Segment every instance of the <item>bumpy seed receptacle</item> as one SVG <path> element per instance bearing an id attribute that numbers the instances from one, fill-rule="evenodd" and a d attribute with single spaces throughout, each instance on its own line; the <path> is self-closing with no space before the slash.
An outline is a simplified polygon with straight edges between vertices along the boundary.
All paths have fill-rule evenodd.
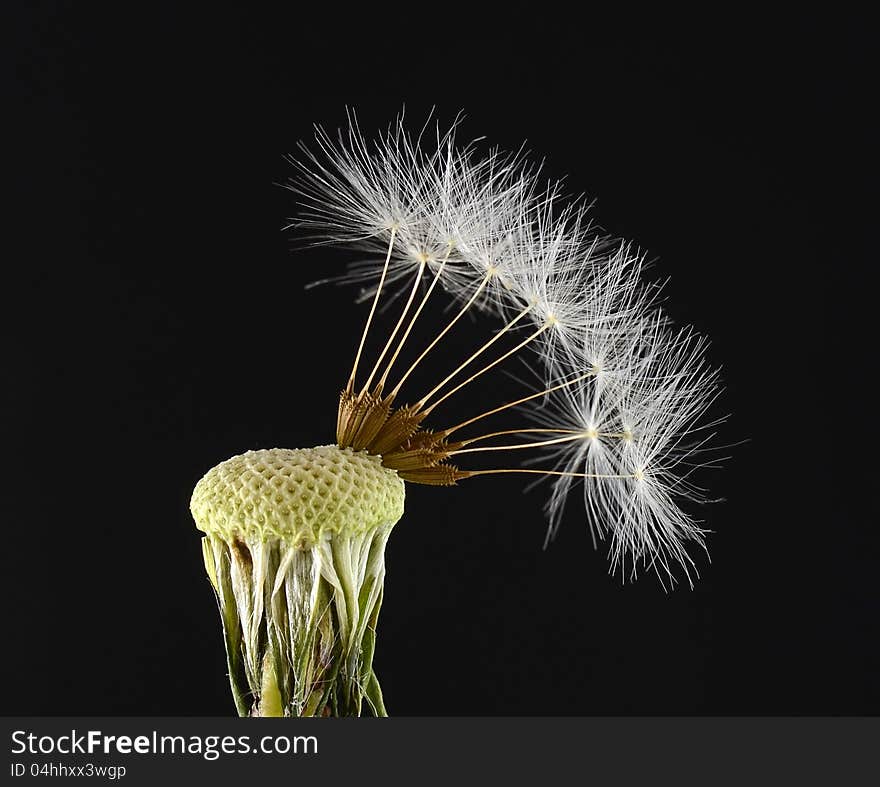
<path id="1" fill-rule="evenodd" d="M 239 715 L 264 716 L 360 715 L 364 699 L 374 715 L 386 715 L 379 684 L 372 666 L 378 615 L 382 600 L 385 569 L 384 552 L 388 534 L 403 514 L 404 484 L 395 471 L 383 467 L 378 456 L 330 445 L 307 449 L 271 449 L 245 452 L 213 467 L 195 486 L 190 507 L 198 528 L 206 534 L 202 541 L 206 569 L 220 605 L 231 688 Z"/>

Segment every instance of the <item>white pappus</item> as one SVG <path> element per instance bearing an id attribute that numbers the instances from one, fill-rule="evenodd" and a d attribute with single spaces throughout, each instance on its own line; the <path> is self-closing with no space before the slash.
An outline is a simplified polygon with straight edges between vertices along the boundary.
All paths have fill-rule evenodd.
<path id="1" fill-rule="evenodd" d="M 552 483 L 546 509 L 549 520 L 548 539 L 554 535 L 577 488 L 595 542 L 607 541 L 612 570 L 630 579 L 640 568 L 656 572 L 662 582 L 675 581 L 676 564 L 690 583 L 697 572 L 685 544 L 705 548 L 705 533 L 688 508 L 692 502 L 706 502 L 707 494 L 691 480 L 694 470 L 714 464 L 706 459 L 711 429 L 720 419 L 701 423 L 720 391 L 719 374 L 706 360 L 707 341 L 691 329 L 676 329 L 658 305 L 660 285 L 645 280 L 646 256 L 631 243 L 608 236 L 589 217 L 590 204 L 564 195 L 560 183 L 542 184 L 540 166 L 531 164 L 522 149 L 510 155 L 492 148 L 481 155 L 477 142 L 457 144 L 458 118 L 446 131 L 425 124 L 416 136 L 407 132 L 402 115 L 372 144 L 365 140 L 352 113 L 347 128 L 334 138 L 318 127 L 315 152 L 303 144 L 289 187 L 299 195 L 301 214 L 293 223 L 319 242 L 350 242 L 371 254 L 341 276 L 323 279 L 358 282 L 373 305 L 364 336 L 378 304 L 404 302 L 402 313 L 361 394 L 378 379 L 375 396 L 382 397 L 389 373 L 426 301 L 439 290 L 455 301 L 454 315 L 396 384 L 392 399 L 415 368 L 471 307 L 487 310 L 501 318 L 504 325 L 415 404 L 416 412 L 430 413 L 448 397 L 525 348 L 538 363 L 533 385 L 520 400 L 502 403 L 459 424 L 431 432 L 444 440 L 419 444 L 425 464 L 409 480 L 440 484 L 489 473 L 528 473 Z M 480 452 L 519 456 L 529 448 L 525 466 L 462 471 L 447 462 Z M 524 411 L 528 423 L 452 441 L 451 435 L 478 421 Z M 476 366 L 474 373 L 439 397 L 456 376 Z M 524 442 L 496 443 L 504 435 L 519 435 Z"/>

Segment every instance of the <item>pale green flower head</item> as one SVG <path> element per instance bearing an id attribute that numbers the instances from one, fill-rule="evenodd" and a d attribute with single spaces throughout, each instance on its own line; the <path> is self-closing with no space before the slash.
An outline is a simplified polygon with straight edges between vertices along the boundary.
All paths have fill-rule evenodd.
<path id="1" fill-rule="evenodd" d="M 336 534 L 357 535 L 395 524 L 404 513 L 404 484 L 395 471 L 383 466 L 378 456 L 333 445 L 326 445 L 304 449 L 263 449 L 237 455 L 213 467 L 197 484 L 192 495 L 190 507 L 198 528 L 208 534 L 218 534 L 230 541 L 238 538 L 242 540 L 280 538 L 302 549 L 312 548 L 322 537 Z"/>

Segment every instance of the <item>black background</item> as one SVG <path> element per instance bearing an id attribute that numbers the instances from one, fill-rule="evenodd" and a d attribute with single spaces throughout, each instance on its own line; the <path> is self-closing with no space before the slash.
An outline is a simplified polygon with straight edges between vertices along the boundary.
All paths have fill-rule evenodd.
<path id="1" fill-rule="evenodd" d="M 350 288 L 302 289 L 307 282 L 344 270 L 346 250 L 301 248 L 284 225 L 295 209 L 292 195 L 277 185 L 291 173 L 283 158 L 317 121 L 334 129 L 352 105 L 367 132 L 385 126 L 404 105 L 415 124 L 435 105 L 441 121 L 466 111 L 462 132 L 512 149 L 525 140 L 552 175 L 598 199 L 594 214 L 605 227 L 657 254 L 673 315 L 707 333 L 727 387 L 719 410 L 733 414 L 718 439 L 739 444 L 724 470 L 704 478 L 727 501 L 705 508 L 712 562 L 696 555 L 702 578 L 667 595 L 650 575 L 622 587 L 572 507 L 557 540 L 545 551 L 541 490 L 524 495 L 518 477 L 478 479 L 449 490 L 409 486 L 405 517 L 391 538 L 376 665 L 392 715 L 875 714 L 880 700 L 877 672 L 877 516 L 873 509 L 871 296 L 866 286 L 867 204 L 868 36 L 841 22 L 722 18 L 608 23 L 509 6 L 504 26 L 441 8 L 380 9 L 363 25 L 338 6 L 325 17 L 216 10 L 183 15 L 171 5 L 7 4 L 4 163 L 11 189 L 3 279 L 4 714 L 231 714 L 219 621 L 187 505 L 193 485 L 211 465 L 248 448 L 332 443 L 336 404 L 365 314 Z M 464 414 L 498 397 L 509 383 L 501 376 L 460 402 Z M 447 366 L 477 341 L 478 322 L 445 348 Z"/>

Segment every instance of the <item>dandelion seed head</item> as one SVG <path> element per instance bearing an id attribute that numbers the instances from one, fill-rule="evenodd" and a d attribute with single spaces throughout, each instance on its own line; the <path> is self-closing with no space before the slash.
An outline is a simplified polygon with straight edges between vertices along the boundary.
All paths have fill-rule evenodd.
<path id="1" fill-rule="evenodd" d="M 591 203 L 564 195 L 560 182 L 545 183 L 522 149 L 511 154 L 459 140 L 458 119 L 447 129 L 426 123 L 416 135 L 406 129 L 401 116 L 373 141 L 367 143 L 351 113 L 348 127 L 332 136 L 318 126 L 313 147 L 301 146 L 291 187 L 301 198 L 297 226 L 316 242 L 347 242 L 368 254 L 336 279 L 361 284 L 361 300 L 405 305 L 385 352 L 412 314 L 420 314 L 416 292 L 431 294 L 434 284 L 462 308 L 434 341 L 439 341 L 468 309 L 482 309 L 502 318 L 504 326 L 419 403 L 438 397 L 436 404 L 522 347 L 537 360 L 535 395 L 526 395 L 523 410 L 541 436 L 525 466 L 549 473 L 548 539 L 556 533 L 577 486 L 594 542 L 607 541 L 611 568 L 628 578 L 649 569 L 668 583 L 678 566 L 690 582 L 696 568 L 684 545 L 691 541 L 704 548 L 704 532 L 682 504 L 707 501 L 707 494 L 690 479 L 695 470 L 710 465 L 707 430 L 718 422 L 701 423 L 719 392 L 718 374 L 706 360 L 708 342 L 690 328 L 675 329 L 658 303 L 663 285 L 646 280 L 647 256 L 635 244 L 608 236 L 591 220 Z M 346 405 L 352 421 L 342 432 L 354 447 L 384 447 L 383 457 L 409 481 L 445 484 L 467 476 L 448 463 L 446 432 L 424 433 L 413 415 L 412 431 L 372 431 L 370 409 L 380 407 L 381 398 L 363 402 L 352 394 Z M 505 332 L 518 344 L 453 388 L 452 379 L 485 354 Z M 398 429 L 391 411 L 382 416 Z M 413 363 L 421 363 L 433 343 Z M 506 409 L 506 404 L 478 417 Z"/>

